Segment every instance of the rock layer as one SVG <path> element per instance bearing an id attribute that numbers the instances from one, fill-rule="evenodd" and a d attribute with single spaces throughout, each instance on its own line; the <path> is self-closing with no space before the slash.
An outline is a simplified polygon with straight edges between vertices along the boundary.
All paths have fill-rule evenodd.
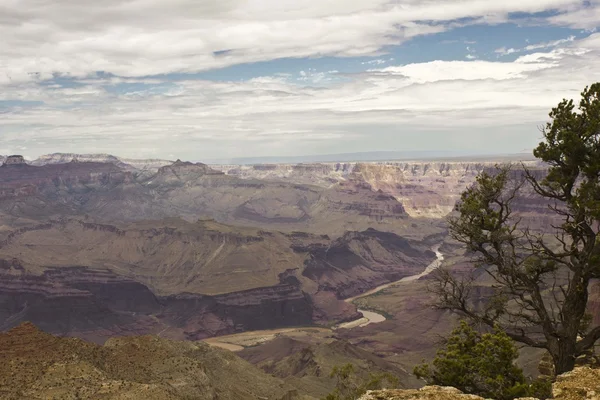
<path id="1" fill-rule="evenodd" d="M 212 167 L 231 175 L 246 179 L 261 179 L 286 181 L 304 184 L 309 183 L 329 187 L 345 182 L 363 183 L 375 191 L 379 191 L 391 195 L 403 204 L 408 214 L 414 217 L 440 218 L 451 212 L 462 191 L 474 182 L 477 175 L 486 169 L 494 168 L 498 162 L 470 162 L 466 161 L 446 162 L 375 162 L 304 164 L 251 165 L 245 166 L 221 165 Z M 536 162 L 528 161 L 525 165 L 536 166 Z"/>

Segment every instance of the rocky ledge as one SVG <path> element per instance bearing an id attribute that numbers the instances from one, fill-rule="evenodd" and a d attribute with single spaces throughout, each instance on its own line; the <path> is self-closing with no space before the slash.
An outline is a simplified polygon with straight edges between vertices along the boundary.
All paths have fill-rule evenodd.
<path id="1" fill-rule="evenodd" d="M 572 371 L 559 376 L 553 386 L 553 398 L 556 400 L 596 400 L 600 399 L 600 369 L 594 369 L 587 367 L 577 367 Z M 405 390 L 401 389 L 391 390 L 383 390 L 369 391 L 358 400 L 484 400 L 481 396 L 466 394 L 457 389 L 452 387 L 427 386 L 417 390 Z M 532 397 L 517 399 L 518 400 L 537 400 Z"/>

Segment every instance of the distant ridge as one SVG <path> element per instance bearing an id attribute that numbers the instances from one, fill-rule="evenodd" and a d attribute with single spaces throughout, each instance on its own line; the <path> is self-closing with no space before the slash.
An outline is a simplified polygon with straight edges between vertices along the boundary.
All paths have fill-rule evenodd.
<path id="1" fill-rule="evenodd" d="M 314 163 L 357 162 L 415 161 L 476 162 L 494 161 L 503 162 L 531 161 L 536 160 L 530 152 L 524 152 L 509 154 L 475 154 L 466 152 L 448 151 L 380 151 L 376 152 L 363 152 L 317 155 L 291 156 L 242 157 L 209 159 L 197 159 L 192 161 L 212 165 L 242 165 L 265 164 L 291 164 Z M 25 160 L 28 164 L 38 166 L 74 162 L 90 162 L 111 163 L 127 170 L 131 169 L 136 170 L 156 172 L 160 167 L 170 165 L 175 161 L 162 159 L 139 159 L 125 158 L 107 154 L 85 154 L 63 153 L 54 153 L 43 155 L 33 160 Z M 7 156 L 0 155 L 0 164 L 6 161 Z"/>
<path id="2" fill-rule="evenodd" d="M 204 160 L 198 160 L 208 164 L 234 164 L 238 165 L 257 164 L 286 164 L 309 163 L 350 162 L 370 162 L 393 161 L 481 161 L 521 161 L 534 160 L 533 154 L 524 152 L 523 153 L 505 154 L 474 154 L 469 152 L 447 151 L 378 151 L 374 152 L 340 153 L 336 154 L 293 156 L 242 157 L 212 159 Z"/>

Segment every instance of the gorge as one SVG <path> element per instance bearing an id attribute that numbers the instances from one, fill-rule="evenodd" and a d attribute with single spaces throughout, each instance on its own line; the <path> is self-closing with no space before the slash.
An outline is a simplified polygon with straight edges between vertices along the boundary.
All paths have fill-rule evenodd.
<path id="1" fill-rule="evenodd" d="M 152 334 L 173 340 L 201 340 L 237 351 L 284 337 L 317 345 L 342 339 L 392 361 L 400 351 L 406 361 L 421 354 L 423 343 L 406 341 L 400 348 L 389 334 L 428 338 L 427 318 L 443 321 L 443 315 L 429 311 L 422 302 L 427 274 L 444 262 L 452 267 L 457 260 L 454 247 L 449 244 L 444 219 L 462 192 L 481 171 L 495 167 L 495 160 L 405 161 L 284 165 L 223 166 L 177 161 L 121 159 L 115 156 L 54 154 L 31 161 L 12 158 L 0 168 L 0 329 L 7 330 L 29 320 L 46 332 L 103 343 L 113 337 Z M 543 221 L 544 206 L 522 201 L 523 214 L 536 221 Z M 401 322 L 417 313 L 423 315 L 417 324 Z M 446 323 L 432 322 L 434 333 Z M 532 169 L 540 166 L 528 161 Z"/>
<path id="2" fill-rule="evenodd" d="M 302 328 L 288 328 L 284 329 L 262 330 L 253 332 L 249 330 L 243 333 L 231 335 L 217 336 L 204 341 L 214 346 L 224 348 L 233 351 L 240 351 L 247 347 L 251 347 L 258 344 L 262 344 L 275 339 L 282 334 L 288 335 L 301 334 L 306 330 Z M 420 273 L 402 278 L 400 280 L 384 284 L 357 295 L 343 300 L 347 303 L 351 304 L 356 300 L 376 294 L 384 289 L 414 281 L 426 276 L 440 267 L 444 258 L 443 254 L 439 251 L 440 245 L 434 245 L 431 250 L 435 252 L 436 258 Z M 386 320 L 385 316 L 375 311 L 357 308 L 358 313 L 361 314 L 361 318 L 352 321 L 341 323 L 332 327 L 332 331 L 339 329 L 347 329 L 360 328 L 372 324 L 380 323 Z M 319 329 L 317 334 L 328 334 L 327 329 Z"/>

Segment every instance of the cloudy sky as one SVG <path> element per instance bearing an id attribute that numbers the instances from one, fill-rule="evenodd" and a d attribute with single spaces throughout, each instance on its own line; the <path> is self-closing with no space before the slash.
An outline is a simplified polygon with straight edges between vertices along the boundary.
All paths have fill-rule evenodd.
<path id="1" fill-rule="evenodd" d="M 15 153 L 33 157 L 50 152 L 109 153 L 129 157 L 155 157 L 197 160 L 233 157 L 303 155 L 386 150 L 407 151 L 452 151 L 476 153 L 510 153 L 532 148 L 540 139 L 539 126 L 546 120 L 549 109 L 564 97 L 576 98 L 584 87 L 600 79 L 600 0 L 103 0 L 0 0 L 0 154 Z"/>

